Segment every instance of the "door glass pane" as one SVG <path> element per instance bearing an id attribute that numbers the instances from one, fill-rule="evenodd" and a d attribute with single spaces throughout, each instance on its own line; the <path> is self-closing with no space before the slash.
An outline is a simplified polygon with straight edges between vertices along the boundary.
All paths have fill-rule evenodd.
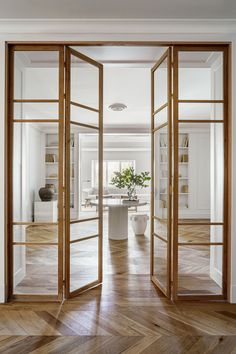
<path id="1" fill-rule="evenodd" d="M 16 51 L 14 54 L 14 99 L 58 99 L 59 91 L 59 51 Z"/>
<path id="2" fill-rule="evenodd" d="M 71 223 L 70 230 L 70 240 L 73 241 L 87 237 L 98 235 L 98 220 L 93 220 L 89 221 L 83 222 L 72 224 Z"/>
<path id="3" fill-rule="evenodd" d="M 168 166 L 167 131 L 167 127 L 165 127 L 160 129 L 154 133 L 154 215 L 156 218 L 154 224 L 154 232 L 161 236 L 165 238 L 167 237 L 167 223 L 168 189 Z"/>
<path id="4" fill-rule="evenodd" d="M 77 243 L 70 244 L 70 290 L 71 292 L 97 280 L 98 278 L 98 237 L 87 240 L 81 241 Z"/>
<path id="5" fill-rule="evenodd" d="M 181 51 L 179 54 L 179 99 L 206 100 L 219 100 L 223 99 L 223 52 L 195 51 L 194 52 L 188 51 Z"/>
<path id="6" fill-rule="evenodd" d="M 215 121 L 224 119 L 223 112 L 223 104 L 219 103 L 179 103 L 179 116 L 178 116 L 180 120 L 196 120 L 196 122 L 199 120 L 213 120 Z"/>
<path id="7" fill-rule="evenodd" d="M 14 225 L 13 228 L 13 241 L 16 242 L 38 243 L 54 243 L 58 242 L 58 226 L 56 225 L 46 225 L 42 224 L 40 225 L 36 224 L 38 225 L 31 224 L 33 225 Z"/>
<path id="8" fill-rule="evenodd" d="M 222 123 L 206 123 L 202 124 L 198 123 L 184 123 L 179 125 L 179 143 L 181 147 L 179 149 L 179 162 L 178 166 L 179 182 L 179 219 L 184 220 L 191 219 L 197 220 L 204 220 L 214 222 L 222 222 L 224 209 L 224 131 Z"/>
<path id="9" fill-rule="evenodd" d="M 154 239 L 154 275 L 165 291 L 167 287 L 167 278 L 168 274 L 167 263 L 168 265 L 167 258 L 167 243 L 159 239 L 159 238 L 155 236 Z"/>
<path id="10" fill-rule="evenodd" d="M 178 228 L 178 236 L 179 242 L 184 243 L 202 243 L 219 242 L 223 242 L 223 226 L 221 225 L 201 225 L 201 220 L 196 220 L 196 225 L 179 225 Z M 188 221 L 187 219 L 186 222 Z"/>
<path id="11" fill-rule="evenodd" d="M 98 127 L 99 121 L 99 114 L 96 112 L 81 108 L 71 104 L 71 121 L 79 123 L 91 125 L 97 127 Z"/>
<path id="12" fill-rule="evenodd" d="M 95 66 L 80 59 L 75 56 L 71 55 L 71 101 L 91 107 L 97 109 L 99 108 L 99 69 Z"/>
<path id="13" fill-rule="evenodd" d="M 14 119 L 23 119 L 21 120 L 28 119 L 32 120 L 35 119 L 45 119 L 43 120 L 52 119 L 58 119 L 58 103 L 14 103 Z"/>
<path id="14" fill-rule="evenodd" d="M 71 151 L 70 180 L 70 203 L 71 207 L 70 212 L 71 220 L 75 220 L 99 216 L 98 215 L 99 175 L 92 172 L 92 168 L 94 161 L 98 161 L 99 147 L 99 140 L 98 131 L 95 129 L 81 127 L 71 123 L 71 138 L 70 147 Z"/>
<path id="15" fill-rule="evenodd" d="M 58 289 L 58 246 L 40 245 L 41 246 L 29 245 L 15 245 L 13 249 L 13 264 L 14 268 L 13 281 L 13 294 L 22 294 L 57 295 Z"/>
<path id="16" fill-rule="evenodd" d="M 157 128 L 164 124 L 168 122 L 168 107 L 166 107 L 159 112 L 155 114 L 154 119 L 154 128 Z"/>
<path id="17" fill-rule="evenodd" d="M 54 123 L 14 123 L 13 150 L 13 222 L 58 222 L 58 216 L 57 203 L 58 195 L 59 153 L 58 144 L 59 146 L 58 128 L 58 124 Z M 46 187 L 48 188 L 46 191 L 41 189 Z M 41 198 L 38 192 L 41 190 Z"/>
<path id="18" fill-rule="evenodd" d="M 154 111 L 164 104 L 167 103 L 168 99 L 167 97 L 168 93 L 167 91 L 168 87 L 167 88 L 168 80 L 167 57 L 155 71 L 154 74 Z"/>
<path id="19" fill-rule="evenodd" d="M 223 246 L 204 246 L 192 245 L 190 246 L 179 246 L 178 257 L 178 295 L 222 295 L 222 290 L 222 255 Z"/>

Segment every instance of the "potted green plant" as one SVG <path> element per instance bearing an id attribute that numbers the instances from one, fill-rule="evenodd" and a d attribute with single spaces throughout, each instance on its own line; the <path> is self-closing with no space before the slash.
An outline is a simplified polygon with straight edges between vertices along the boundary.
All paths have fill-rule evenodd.
<path id="1" fill-rule="evenodd" d="M 148 187 L 148 186 L 147 182 L 151 180 L 150 173 L 146 171 L 139 174 L 136 174 L 134 169 L 133 167 L 129 167 L 125 169 L 124 169 L 120 172 L 116 171 L 115 173 L 114 171 L 114 176 L 111 181 L 111 184 L 115 186 L 120 189 L 127 188 L 127 192 L 128 198 L 131 202 L 132 201 L 137 199 L 136 191 L 136 187 L 144 188 Z"/>

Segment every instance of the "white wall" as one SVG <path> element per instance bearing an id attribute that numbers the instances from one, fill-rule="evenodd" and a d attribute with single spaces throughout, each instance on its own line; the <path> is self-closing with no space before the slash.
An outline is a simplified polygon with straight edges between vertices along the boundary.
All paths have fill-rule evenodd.
<path id="1" fill-rule="evenodd" d="M 5 183 L 4 176 L 4 165 L 5 161 L 4 157 L 5 145 L 4 133 L 5 129 L 4 111 L 5 103 L 4 83 L 5 71 L 5 41 L 74 41 L 84 41 L 88 40 L 93 41 L 126 41 L 130 40 L 137 41 L 215 41 L 232 41 L 233 45 L 232 60 L 232 97 L 235 97 L 236 67 L 234 63 L 236 56 L 236 26 L 233 20 L 228 23 L 220 21 L 181 21 L 130 21 L 87 21 L 73 21 L 75 22 L 50 21 L 46 22 L 33 20 L 28 22 L 20 21 L 13 22 L 7 21 L 0 25 L 0 123 L 0 197 L 1 195 L 0 204 L 0 269 L 0 301 L 4 301 L 4 289 L 5 285 L 4 274 L 5 265 L 4 248 L 4 229 L 5 225 L 4 212 Z M 233 120 L 232 125 L 232 168 L 233 174 L 232 178 L 233 182 L 232 189 L 232 223 L 231 256 L 231 281 L 230 298 L 232 302 L 236 302 L 236 236 L 236 189 L 233 184 L 236 183 L 236 152 L 236 126 L 233 121 L 236 119 L 235 110 L 236 101 L 234 99 L 232 107 L 232 116 Z"/>

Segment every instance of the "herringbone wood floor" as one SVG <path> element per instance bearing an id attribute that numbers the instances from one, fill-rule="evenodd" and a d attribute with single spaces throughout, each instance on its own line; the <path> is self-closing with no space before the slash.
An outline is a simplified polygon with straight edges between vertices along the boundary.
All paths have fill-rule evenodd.
<path id="1" fill-rule="evenodd" d="M 49 353 L 129 353 L 133 354 L 142 353 L 236 353 L 236 306 L 225 303 L 173 303 L 165 298 L 152 284 L 149 277 L 149 241 L 148 237 L 135 237 L 130 230 L 129 241 L 109 241 L 105 238 L 104 284 L 62 304 L 52 303 L 11 303 L 0 306 L 0 353 L 36 353 L 40 354 Z M 199 268 L 204 269 L 204 264 L 200 264 Z M 202 261 L 207 254 L 200 257 Z"/>

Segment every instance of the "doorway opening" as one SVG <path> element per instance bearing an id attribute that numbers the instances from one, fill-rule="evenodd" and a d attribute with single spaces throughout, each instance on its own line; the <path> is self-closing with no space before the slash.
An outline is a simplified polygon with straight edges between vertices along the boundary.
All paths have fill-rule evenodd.
<path id="1" fill-rule="evenodd" d="M 75 296 L 98 285 L 131 276 L 144 281 L 150 277 L 155 286 L 166 296 L 173 299 L 227 299 L 228 270 L 229 181 L 230 177 L 229 144 L 229 48 L 227 44 L 143 45 L 108 45 L 26 44 L 9 44 L 7 88 L 8 160 L 7 176 L 9 183 L 7 206 L 8 226 L 7 234 L 8 250 L 8 299 L 47 299 L 58 300 Z M 113 176 L 127 168 L 133 168 L 135 173 L 149 172 L 152 178 L 145 188 L 137 188 L 137 201 L 127 204 L 127 190 L 113 184 Z M 144 235 L 135 235 L 135 224 L 129 219 L 140 214 L 149 218 Z"/>

